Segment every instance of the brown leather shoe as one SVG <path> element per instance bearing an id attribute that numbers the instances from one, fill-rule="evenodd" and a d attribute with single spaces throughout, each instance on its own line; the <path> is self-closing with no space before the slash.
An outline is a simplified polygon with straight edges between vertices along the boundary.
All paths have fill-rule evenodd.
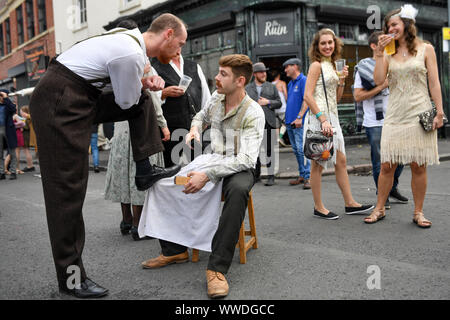
<path id="1" fill-rule="evenodd" d="M 304 178 L 302 177 L 298 177 L 297 179 L 289 181 L 289 184 L 292 185 L 298 185 L 304 182 Z"/>
<path id="2" fill-rule="evenodd" d="M 185 252 L 177 255 L 171 256 L 165 256 L 161 254 L 161 255 L 156 258 L 150 259 L 146 261 L 142 262 L 141 266 L 145 269 L 152 269 L 164 267 L 171 264 L 177 263 L 183 263 L 188 262 L 189 258 L 189 256 L 188 251 Z"/>
<path id="3" fill-rule="evenodd" d="M 225 277 L 222 273 L 214 271 L 208 270 L 206 272 L 207 286 L 207 290 L 208 296 L 212 299 L 222 298 L 227 296 L 229 291 L 229 286 Z"/>
<path id="4" fill-rule="evenodd" d="M 303 189 L 306 190 L 311 189 L 310 180 L 308 179 L 309 180 L 305 180 L 304 183 Z"/>

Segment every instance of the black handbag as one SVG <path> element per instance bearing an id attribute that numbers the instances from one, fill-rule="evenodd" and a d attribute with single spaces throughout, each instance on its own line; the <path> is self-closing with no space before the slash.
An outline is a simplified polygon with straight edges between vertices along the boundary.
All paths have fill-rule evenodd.
<path id="1" fill-rule="evenodd" d="M 429 132 L 433 130 L 433 121 L 437 114 L 437 110 L 435 106 L 433 106 L 430 110 L 423 112 L 418 115 L 420 124 L 422 125 L 423 129 L 427 132 Z M 444 124 L 448 122 L 447 118 L 444 115 Z"/>
<path id="2" fill-rule="evenodd" d="M 305 157 L 311 160 L 320 161 L 324 161 L 329 160 L 333 156 L 334 152 L 333 137 L 328 137 L 323 134 L 322 131 L 313 131 L 308 128 L 305 139 L 304 148 L 304 153 Z M 322 69 L 321 70 L 321 75 L 327 104 L 328 114 L 330 114 L 325 82 Z M 311 110 L 308 119 L 309 124 L 309 118 L 311 115 Z M 330 125 L 331 123 L 331 116 L 330 118 Z"/>

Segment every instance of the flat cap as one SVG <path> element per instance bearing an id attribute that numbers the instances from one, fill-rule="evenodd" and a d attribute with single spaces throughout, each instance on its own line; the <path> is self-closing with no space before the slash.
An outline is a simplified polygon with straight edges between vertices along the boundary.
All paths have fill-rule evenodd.
<path id="1" fill-rule="evenodd" d="M 296 58 L 291 58 L 289 59 L 283 63 L 283 67 L 285 67 L 289 65 L 299 65 L 297 66 L 301 67 L 302 63 L 300 59 Z"/>

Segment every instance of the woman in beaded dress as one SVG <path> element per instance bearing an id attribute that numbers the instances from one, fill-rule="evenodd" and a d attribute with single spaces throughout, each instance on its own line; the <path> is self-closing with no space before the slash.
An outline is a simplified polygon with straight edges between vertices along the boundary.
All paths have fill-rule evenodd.
<path id="1" fill-rule="evenodd" d="M 357 214 L 369 211 L 374 207 L 370 205 L 362 205 L 355 201 L 352 195 L 347 170 L 344 140 L 338 117 L 337 103 L 341 99 L 345 85 L 345 79 L 348 75 L 348 66 L 344 68 L 339 78 L 335 68 L 335 61 L 340 58 L 342 43 L 331 29 L 322 29 L 315 35 L 309 50 L 311 65 L 308 74 L 305 90 L 304 99 L 311 110 L 305 122 L 305 138 L 308 127 L 311 131 L 322 131 L 325 136 L 333 136 L 334 154 L 329 160 L 311 161 L 311 184 L 314 201 L 314 216 L 320 218 L 331 220 L 339 219 L 338 215 L 328 210 L 322 202 L 321 187 L 321 180 L 323 169 L 327 167 L 330 162 L 335 165 L 336 180 L 344 198 L 346 214 Z M 326 94 L 322 78 L 322 73 L 325 80 Z"/>
<path id="2" fill-rule="evenodd" d="M 437 137 L 437 128 L 443 127 L 443 120 L 444 116 L 436 55 L 433 47 L 416 37 L 415 18 L 418 12 L 412 5 L 406 5 L 399 9 L 391 11 L 384 19 L 384 35 L 380 36 L 376 54 L 376 64 L 374 72 L 374 79 L 377 85 L 384 82 L 387 76 L 389 82 L 390 96 L 383 128 L 381 142 L 381 159 L 382 165 L 378 183 L 378 193 L 377 206 L 365 220 L 366 223 L 374 223 L 385 217 L 384 204 L 388 196 L 388 188 L 392 187 L 394 172 L 398 164 L 410 164 L 412 175 L 411 185 L 414 201 L 414 209 L 413 222 L 423 229 L 431 227 L 431 222 L 424 217 L 423 206 L 427 184 L 427 165 L 439 164 Z M 436 106 L 437 114 L 433 121 L 433 130 L 429 132 L 425 131 L 420 124 L 418 115 L 432 109 L 430 94 Z M 384 49 L 391 40 L 395 42 L 396 52 L 391 57 L 384 53 Z"/>

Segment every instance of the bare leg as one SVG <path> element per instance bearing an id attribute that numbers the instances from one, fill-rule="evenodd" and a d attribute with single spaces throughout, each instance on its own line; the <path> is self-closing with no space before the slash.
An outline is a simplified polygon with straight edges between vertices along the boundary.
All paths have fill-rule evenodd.
<path id="1" fill-rule="evenodd" d="M 336 156 L 336 160 L 335 171 L 336 181 L 340 189 L 343 196 L 346 207 L 360 207 L 361 205 L 353 199 L 347 169 L 347 164 L 345 155 L 338 150 Z"/>
<path id="2" fill-rule="evenodd" d="M 30 149 L 25 147 L 24 149 L 27 163 L 27 167 L 29 168 L 33 167 L 33 162 L 31 154 L 29 150 Z"/>
<path id="3" fill-rule="evenodd" d="M 423 205 L 425 197 L 427 186 L 427 173 L 425 165 L 421 166 L 414 162 L 410 164 L 412 174 L 411 185 L 414 201 L 415 207 L 414 212 L 423 212 Z"/>
<path id="4" fill-rule="evenodd" d="M 313 194 L 314 204 L 314 208 L 321 213 L 326 214 L 330 211 L 326 209 L 322 201 L 321 196 L 321 181 L 323 169 L 323 167 L 315 161 L 311 161 L 311 168 L 310 177 L 311 189 Z"/>
<path id="5" fill-rule="evenodd" d="M 373 210 L 371 216 L 366 217 L 364 220 L 370 222 L 374 220 L 375 216 L 372 216 L 372 214 L 379 212 L 384 212 L 385 208 L 384 209 L 385 204 L 393 185 L 395 171 L 398 165 L 399 164 L 392 164 L 387 162 L 381 164 L 381 168 L 380 173 L 378 180 L 378 191 L 377 202 L 376 206 Z"/>

